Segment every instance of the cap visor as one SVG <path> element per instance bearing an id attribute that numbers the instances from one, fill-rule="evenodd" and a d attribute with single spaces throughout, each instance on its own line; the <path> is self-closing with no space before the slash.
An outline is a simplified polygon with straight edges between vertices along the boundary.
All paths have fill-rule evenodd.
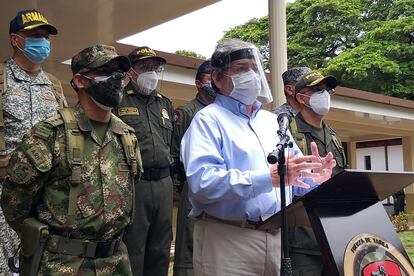
<path id="1" fill-rule="evenodd" d="M 36 24 L 24 27 L 23 29 L 26 30 L 31 30 L 40 27 L 44 27 L 48 30 L 50 34 L 55 35 L 59 32 L 57 30 L 53 25 L 49 24 L 41 23 L 40 24 Z"/>
<path id="2" fill-rule="evenodd" d="M 128 72 L 131 67 L 129 60 L 126 56 L 118 56 L 111 60 L 117 60 L 119 63 L 120 67 L 124 72 Z"/>

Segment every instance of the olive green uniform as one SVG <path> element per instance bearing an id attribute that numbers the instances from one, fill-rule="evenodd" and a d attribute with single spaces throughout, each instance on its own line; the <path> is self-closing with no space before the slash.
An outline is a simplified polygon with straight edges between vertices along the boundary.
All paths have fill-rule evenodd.
<path id="1" fill-rule="evenodd" d="M 191 204 L 188 198 L 188 184 L 185 179 L 185 172 L 179 158 L 180 152 L 180 146 L 181 140 L 189 126 L 195 114 L 207 105 L 202 99 L 198 93 L 196 98 L 185 105 L 176 109 L 175 114 L 175 124 L 171 151 L 174 161 L 174 172 L 178 174 L 177 178 L 180 182 L 180 201 L 177 218 L 177 225 L 174 260 L 174 276 L 189 276 L 193 275 L 193 264 L 192 260 L 193 250 L 193 221 L 188 216 L 191 209 Z"/>
<path id="2" fill-rule="evenodd" d="M 124 239 L 126 243 L 132 267 L 133 275 L 162 276 L 168 273 L 170 250 L 172 235 L 173 184 L 170 174 L 170 167 L 173 162 L 170 152 L 173 128 L 173 108 L 170 100 L 155 91 L 149 96 L 142 95 L 134 90 L 130 83 L 125 90 L 121 104 L 116 108 L 115 113 L 126 123 L 134 128 L 139 141 L 144 170 L 140 180 L 137 185 L 136 212 L 134 223 L 129 227 Z"/>
<path id="3" fill-rule="evenodd" d="M 73 119 L 68 123 L 64 122 L 62 113 L 39 123 L 26 135 L 22 142 L 12 154 L 8 168 L 8 176 L 4 184 L 1 202 L 6 220 L 24 240 L 26 233 L 22 228 L 22 221 L 31 216 L 49 227 L 49 236 L 40 262 L 39 275 L 132 275 L 126 247 L 121 239 L 124 229 L 130 224 L 133 211 L 134 178 L 140 176 L 136 172 L 142 169 L 137 140 L 132 129 L 115 116 L 112 115 L 105 134 L 100 137 L 93 127 L 93 123 L 85 115 L 81 107 L 77 106 L 73 109 Z M 130 140 L 128 148 L 123 142 L 126 135 Z"/>
<path id="4" fill-rule="evenodd" d="M 291 124 L 291 131 L 295 141 L 305 154 L 311 154 L 310 145 L 312 141 L 316 143 L 320 156 L 325 156 L 331 151 L 337 163 L 336 167 L 333 169 L 332 176 L 337 174 L 346 168 L 346 160 L 345 153 L 340 140 L 335 131 L 324 122 L 321 129 L 313 127 L 305 122 L 300 112 Z M 304 275 L 308 276 L 324 275 L 322 256 L 312 228 L 308 227 L 298 227 L 290 229 L 288 234 L 289 240 L 289 247 L 290 257 L 292 261 L 293 275 Z"/>

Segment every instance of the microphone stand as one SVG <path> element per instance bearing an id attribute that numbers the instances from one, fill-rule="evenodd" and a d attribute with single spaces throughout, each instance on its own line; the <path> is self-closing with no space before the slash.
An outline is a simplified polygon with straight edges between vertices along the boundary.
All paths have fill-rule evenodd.
<path id="1" fill-rule="evenodd" d="M 280 178 L 281 209 L 281 237 L 282 235 L 281 243 L 281 267 L 280 276 L 292 276 L 292 267 L 291 260 L 289 256 L 288 247 L 287 225 L 286 204 L 285 177 L 286 173 L 285 154 L 285 149 L 288 147 L 293 147 L 293 142 L 289 141 L 290 137 L 285 134 L 277 145 L 274 151 L 268 155 L 267 159 L 270 164 L 274 164 L 278 161 L 278 174 Z"/>

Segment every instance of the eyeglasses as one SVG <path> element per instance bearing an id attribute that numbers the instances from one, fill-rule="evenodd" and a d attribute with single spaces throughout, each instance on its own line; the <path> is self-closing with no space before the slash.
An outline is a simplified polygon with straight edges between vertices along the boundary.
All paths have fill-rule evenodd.
<path id="1" fill-rule="evenodd" d="M 113 69 L 107 68 L 101 67 L 103 68 L 98 68 L 81 74 L 83 76 L 92 81 L 97 82 L 101 82 L 109 80 L 110 78 L 117 79 L 122 79 L 126 77 L 126 72 L 120 71 L 114 71 Z M 94 76 L 89 76 L 85 74 L 92 73 L 97 74 Z"/>

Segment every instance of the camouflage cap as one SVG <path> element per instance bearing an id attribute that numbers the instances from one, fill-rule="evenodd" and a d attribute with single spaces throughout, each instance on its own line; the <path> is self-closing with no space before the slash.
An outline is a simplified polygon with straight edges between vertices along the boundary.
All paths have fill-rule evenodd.
<path id="1" fill-rule="evenodd" d="M 84 71 L 88 71 L 102 66 L 111 61 L 115 59 L 119 62 L 120 68 L 126 73 L 130 68 L 130 63 L 127 57 L 118 55 L 114 47 L 100 44 L 93 46 L 89 47 L 79 52 L 79 53 L 72 57 L 71 63 L 71 67 L 73 74 Z"/>
<path id="2" fill-rule="evenodd" d="M 311 72 L 311 69 L 307 67 L 294 67 L 289 69 L 282 74 L 282 77 L 284 85 L 293 84 L 294 84 L 299 81 L 300 78 L 307 73 Z"/>
<path id="3" fill-rule="evenodd" d="M 337 85 L 337 79 L 333 76 L 324 76 L 318 72 L 314 71 L 311 71 L 303 76 L 296 84 L 295 87 L 295 93 L 297 93 L 301 90 L 306 87 L 311 87 L 316 85 L 322 82 L 323 80 L 327 85 L 328 87 L 332 89 L 336 87 Z"/>
<path id="4" fill-rule="evenodd" d="M 151 58 L 156 59 L 162 63 L 163 64 L 167 63 L 166 62 L 166 60 L 164 58 L 157 56 L 155 51 L 152 49 L 146 46 L 142 46 L 144 47 L 138 47 L 133 50 L 128 56 L 129 59 L 132 65 L 137 61 Z"/>
<path id="5" fill-rule="evenodd" d="M 23 30 L 30 30 L 42 26 L 46 28 L 51 35 L 56 35 L 58 32 L 55 26 L 51 25 L 45 17 L 38 11 L 34 9 L 29 10 L 23 10 L 18 12 L 14 19 L 10 20 L 9 34 L 17 32 Z"/>

